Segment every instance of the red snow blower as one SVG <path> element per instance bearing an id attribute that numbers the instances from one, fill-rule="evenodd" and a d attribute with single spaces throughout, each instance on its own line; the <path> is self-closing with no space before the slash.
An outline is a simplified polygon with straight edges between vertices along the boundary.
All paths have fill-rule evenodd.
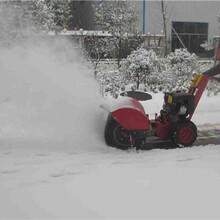
<path id="1" fill-rule="evenodd" d="M 209 79 L 217 80 L 220 83 L 220 78 L 215 78 L 216 75 L 220 74 L 220 63 L 202 74 L 196 74 L 187 94 L 179 91 L 165 93 L 164 98 L 164 103 L 163 107 L 158 117 L 155 113 L 155 120 L 150 120 L 143 107 L 139 101 L 152 99 L 150 95 L 146 93 L 134 91 L 125 92 L 120 95 L 127 96 L 118 104 L 116 109 L 109 113 L 105 128 L 105 140 L 108 145 L 124 150 L 133 147 L 144 149 L 151 149 L 156 147 L 161 144 L 166 144 L 177 147 L 180 146 L 184 147 L 193 145 L 197 137 L 197 127 L 191 120 L 200 99 L 205 89 Z"/>

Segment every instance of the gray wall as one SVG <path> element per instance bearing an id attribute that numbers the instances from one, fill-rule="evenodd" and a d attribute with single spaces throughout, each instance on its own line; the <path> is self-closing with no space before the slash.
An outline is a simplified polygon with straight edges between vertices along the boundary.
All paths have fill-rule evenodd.
<path id="1" fill-rule="evenodd" d="M 220 24 L 218 21 L 217 16 L 220 11 L 220 1 L 164 1 L 165 6 L 167 10 L 168 20 L 170 24 L 173 21 L 180 21 L 203 22 L 208 22 L 209 26 L 208 33 L 209 40 L 212 40 L 213 36 L 219 35 L 220 30 L 219 29 Z M 145 9 L 146 15 L 145 25 L 146 33 L 154 33 L 159 34 L 163 28 L 163 24 L 161 12 L 161 1 L 159 0 L 152 1 L 146 0 L 146 5 Z M 139 24 L 140 30 L 142 30 L 143 20 L 143 1 L 137 1 L 136 3 L 140 16 L 140 20 Z M 171 35 L 171 28 L 168 24 L 168 34 Z"/>

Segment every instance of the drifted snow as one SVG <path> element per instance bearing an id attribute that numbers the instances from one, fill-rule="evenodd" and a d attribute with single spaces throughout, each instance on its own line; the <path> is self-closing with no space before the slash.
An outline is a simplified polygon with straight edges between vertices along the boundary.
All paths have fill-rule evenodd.
<path id="1" fill-rule="evenodd" d="M 0 78 L 0 172 L 0 219 L 25 219 L 29 218 L 42 219 L 65 218 L 78 219 L 82 218 L 91 219 L 103 219 L 174 218 L 201 218 L 207 219 L 214 218 L 220 218 L 219 206 L 220 202 L 220 146 L 209 145 L 182 149 L 142 151 L 123 151 L 107 147 L 104 142 L 103 133 L 107 113 L 99 107 L 101 100 L 96 83 L 87 67 L 79 61 L 78 54 L 72 56 L 72 50 L 67 57 L 61 46 L 58 51 L 52 47 L 42 44 L 23 48 L 17 47 L 0 53 L 0 65 L 1 69 Z M 203 96 L 193 119 L 200 129 L 218 127 L 220 123 L 220 111 L 219 96 L 207 98 Z M 146 111 L 152 117 L 155 112 L 159 113 L 163 102 L 163 94 L 152 94 L 153 99 L 143 103 Z"/>

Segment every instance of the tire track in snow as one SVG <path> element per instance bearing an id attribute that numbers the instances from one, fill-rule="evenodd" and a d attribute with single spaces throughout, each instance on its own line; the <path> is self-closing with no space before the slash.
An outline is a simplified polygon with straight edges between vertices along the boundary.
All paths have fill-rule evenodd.
<path id="1" fill-rule="evenodd" d="M 215 127 L 220 125 L 220 124 L 215 124 L 217 125 L 209 125 L 215 128 L 205 130 L 198 130 L 198 136 L 196 141 L 194 145 L 197 146 L 201 145 L 216 144 L 214 145 L 220 144 L 220 128 L 216 128 Z M 208 127 L 207 125 L 206 129 Z"/>

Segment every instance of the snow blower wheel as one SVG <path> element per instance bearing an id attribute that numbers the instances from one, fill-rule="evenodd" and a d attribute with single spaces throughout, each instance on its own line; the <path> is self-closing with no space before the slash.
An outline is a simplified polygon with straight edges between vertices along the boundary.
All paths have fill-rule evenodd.
<path id="1" fill-rule="evenodd" d="M 115 143 L 117 143 L 116 147 L 117 145 L 120 148 L 126 149 L 129 148 L 131 144 L 130 140 L 130 136 L 129 132 L 124 129 L 123 127 L 118 124 L 115 128 L 114 131 L 114 139 Z"/>
<path id="2" fill-rule="evenodd" d="M 130 136 L 129 132 L 124 129 L 111 115 L 112 114 L 109 114 L 105 128 L 105 140 L 107 144 L 107 145 L 118 148 L 124 150 L 128 149 L 131 145 Z"/>
<path id="3" fill-rule="evenodd" d="M 171 139 L 175 145 L 178 145 L 186 147 L 188 146 L 192 146 L 195 141 L 197 137 L 197 129 L 195 125 L 192 121 L 185 121 L 183 122 L 179 122 L 174 125 L 171 131 Z"/>

